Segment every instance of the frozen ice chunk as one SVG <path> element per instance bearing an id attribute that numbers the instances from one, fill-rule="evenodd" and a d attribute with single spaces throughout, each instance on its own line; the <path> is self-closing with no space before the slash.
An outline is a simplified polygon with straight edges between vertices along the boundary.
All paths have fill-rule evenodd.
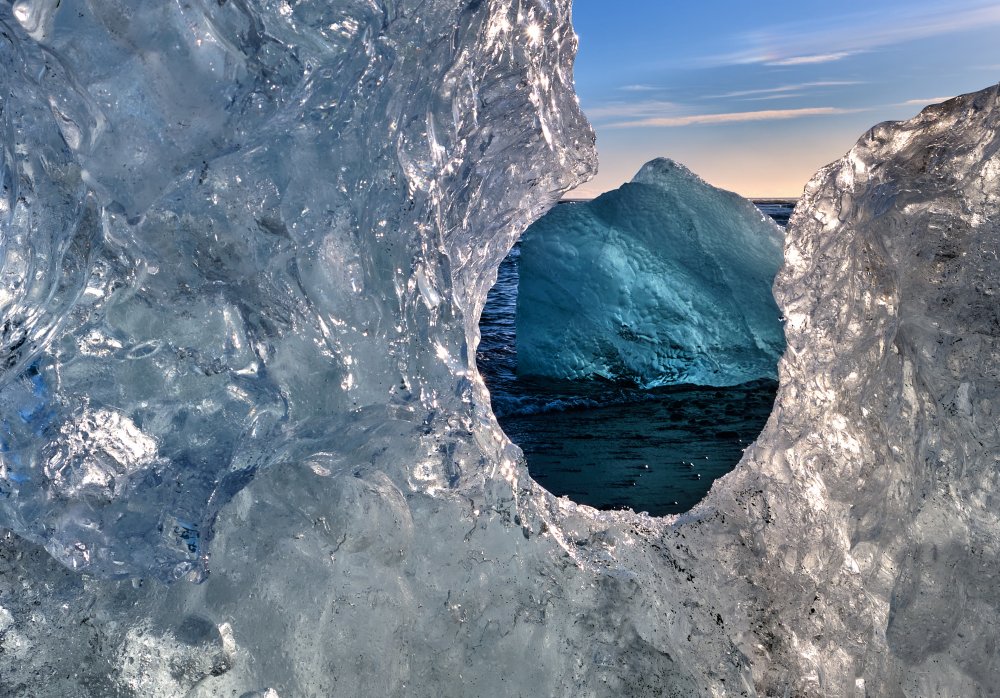
<path id="1" fill-rule="evenodd" d="M 568 0 L 302 0 L 78 2 L 0 2 L 0 266 L 0 525 L 18 535 L 0 534 L 0 694 L 42 696 L 587 695 L 979 695 L 998 685 L 997 514 L 998 199 L 1000 99 L 995 88 L 929 109 L 911 122 L 879 126 L 811 183 L 790 228 L 787 262 L 775 285 L 789 336 L 775 416 L 739 469 L 719 481 L 700 508 L 677 520 L 593 510 L 551 497 L 529 479 L 517 451 L 498 428 L 473 360 L 479 311 L 500 262 L 526 224 L 593 168 L 593 140 L 572 93 L 573 37 Z M 182 573 L 203 583 L 159 584 Z"/>
<path id="2" fill-rule="evenodd" d="M 776 296 L 787 319 L 788 350 L 782 363 L 776 417 L 759 438 L 757 454 L 728 482 L 715 503 L 762 482 L 775 528 L 759 552 L 773 561 L 765 574 L 772 589 L 809 589 L 798 597 L 783 595 L 784 608 L 801 608 L 778 621 L 799 644 L 786 657 L 791 695 L 817 692 L 807 676 L 821 676 L 824 689 L 846 695 L 861 676 L 867 695 L 976 695 L 992 693 L 1000 680 L 997 652 L 1000 595 L 996 592 L 998 432 L 1000 332 L 996 296 L 1000 283 L 1000 85 L 928 107 L 911 120 L 876 124 L 844 157 L 821 170 L 807 186 L 789 226 L 785 265 L 776 282 Z M 779 680 L 775 676 L 764 693 L 778 693 Z M 822 626 L 823 637 L 807 629 Z"/>
<path id="3" fill-rule="evenodd" d="M 518 373 L 566 379 L 595 378 L 632 382 L 648 387 L 670 384 L 733 385 L 764 377 L 776 377 L 776 363 L 784 348 L 783 327 L 770 287 L 782 261 L 782 230 L 748 201 L 735 194 L 712 187 L 684 167 L 666 158 L 648 162 L 631 182 L 590 202 L 561 204 L 530 227 L 524 236 L 521 250 L 517 310 Z"/>
<path id="4" fill-rule="evenodd" d="M 264 468 L 309 464 L 333 477 L 367 466 L 390 474 L 399 487 L 439 494 L 484 482 L 479 463 L 514 448 L 493 436 L 496 428 L 469 352 L 483 300 L 500 261 L 526 224 L 593 168 L 593 137 L 571 90 L 576 38 L 569 26 L 569 2 L 394 2 L 286 0 L 97 3 L 20 0 L 0 6 L 0 333 L 0 525 L 39 544 L 68 567 L 99 576 L 204 579 L 217 513 Z"/>

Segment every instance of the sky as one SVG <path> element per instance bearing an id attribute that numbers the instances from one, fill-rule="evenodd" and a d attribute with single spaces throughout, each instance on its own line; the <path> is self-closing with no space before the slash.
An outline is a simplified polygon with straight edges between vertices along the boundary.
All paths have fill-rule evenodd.
<path id="1" fill-rule="evenodd" d="M 571 198 L 589 198 L 628 182 L 645 162 L 661 155 L 679 161 L 711 183 L 749 197 L 798 197 L 807 181 L 821 167 L 845 154 L 867 129 L 879 122 L 911 118 L 928 104 L 1000 83 L 1000 3 L 971 0 L 840 0 L 834 3 L 714 0 L 675 3 L 664 0 L 574 0 L 574 24 L 581 41 L 574 74 L 581 103 L 597 134 L 600 165 L 597 177 L 567 195 Z"/>

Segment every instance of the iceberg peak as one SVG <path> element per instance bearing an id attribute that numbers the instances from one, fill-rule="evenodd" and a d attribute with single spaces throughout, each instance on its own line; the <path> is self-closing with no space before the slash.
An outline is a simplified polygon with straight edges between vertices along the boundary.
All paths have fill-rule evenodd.
<path id="1" fill-rule="evenodd" d="M 664 157 L 646 163 L 631 182 L 590 202 L 562 204 L 528 228 L 522 240 L 517 318 L 518 371 L 522 374 L 572 380 L 597 378 L 651 387 L 682 383 L 723 386 L 776 377 L 776 363 L 784 349 L 783 328 L 770 288 L 782 260 L 782 230 L 744 198 L 709 185 L 685 167 Z"/>

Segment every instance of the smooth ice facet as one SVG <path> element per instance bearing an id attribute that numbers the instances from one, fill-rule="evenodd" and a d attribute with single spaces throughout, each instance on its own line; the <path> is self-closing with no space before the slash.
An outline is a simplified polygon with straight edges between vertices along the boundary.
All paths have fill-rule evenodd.
<path id="1" fill-rule="evenodd" d="M 776 364 L 784 349 L 783 326 L 770 288 L 782 261 L 782 230 L 748 201 L 735 194 L 712 187 L 684 167 L 664 158 L 648 162 L 631 182 L 592 201 L 559 205 L 526 230 L 521 247 L 517 309 L 518 374 L 574 380 L 596 378 L 634 383 L 646 387 L 685 383 L 717 386 L 734 385 L 760 378 L 776 378 Z"/>

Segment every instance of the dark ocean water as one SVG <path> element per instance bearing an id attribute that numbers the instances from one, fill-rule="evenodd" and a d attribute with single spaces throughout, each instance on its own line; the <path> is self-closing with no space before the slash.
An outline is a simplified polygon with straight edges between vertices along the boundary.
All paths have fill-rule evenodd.
<path id="1" fill-rule="evenodd" d="M 551 493 L 602 509 L 629 508 L 658 515 L 686 512 L 705 496 L 714 480 L 734 469 L 744 450 L 759 435 L 772 409 L 778 383 L 764 380 L 729 388 L 682 386 L 646 390 L 595 381 L 576 382 L 518 378 L 517 371 L 515 315 L 520 249 L 517 245 L 501 265 L 497 282 L 489 294 L 480 323 L 481 339 L 476 361 L 490 390 L 494 410 L 504 431 L 524 452 L 531 475 Z M 781 225 L 785 225 L 794 205 L 783 201 L 756 202 L 759 208 Z"/>

